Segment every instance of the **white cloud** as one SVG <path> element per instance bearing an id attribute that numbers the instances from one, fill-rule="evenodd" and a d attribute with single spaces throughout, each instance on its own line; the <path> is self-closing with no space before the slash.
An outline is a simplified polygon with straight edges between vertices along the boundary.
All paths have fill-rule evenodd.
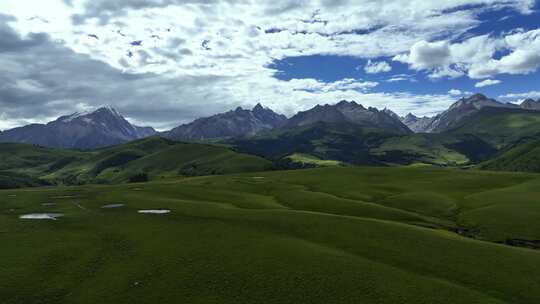
<path id="1" fill-rule="evenodd" d="M 537 70 L 540 66 L 540 29 L 528 31 L 521 30 L 508 33 L 500 37 L 492 37 L 485 35 L 470 38 L 462 42 L 451 44 L 447 41 L 430 42 L 422 40 L 414 44 L 408 52 L 397 55 L 393 59 L 404 63 L 408 63 L 413 70 L 429 70 L 431 78 L 439 78 L 446 77 L 453 78 L 466 75 L 474 79 L 488 78 L 501 74 L 528 74 Z M 506 51 L 508 54 L 499 59 L 495 59 L 496 51 Z"/>
<path id="2" fill-rule="evenodd" d="M 364 71 L 369 74 L 376 74 L 381 73 L 388 72 L 392 70 L 392 68 L 389 63 L 385 61 L 381 61 L 377 62 L 376 61 L 368 60 L 368 61 L 364 68 Z"/>
<path id="3" fill-rule="evenodd" d="M 457 89 L 452 89 L 448 91 L 448 95 L 449 94 L 452 96 L 467 96 L 472 95 L 475 93 L 468 91 L 464 91 Z"/>
<path id="4" fill-rule="evenodd" d="M 535 64 L 535 54 L 524 52 L 538 37 L 524 32 L 509 33 L 506 38 L 475 37 L 458 44 L 449 43 L 480 23 L 476 14 L 486 10 L 509 8 L 528 13 L 535 3 L 530 0 L 446 0 L 332 1 L 322 0 L 308 1 L 280 0 L 276 1 L 162 0 L 73 0 L 70 7 L 65 0 L 47 0 L 33 1 L 32 10 L 28 9 L 29 1 L 2 0 L 2 13 L 16 15 L 18 20 L 9 23 L 21 34 L 47 32 L 57 47 L 65 47 L 84 57 L 108 64 L 120 73 L 110 79 L 126 78 L 129 85 L 120 86 L 128 93 L 121 97 L 117 88 L 105 81 L 97 81 L 103 87 L 86 90 L 76 102 L 89 106 L 95 103 L 112 103 L 138 121 L 145 121 L 165 127 L 240 105 L 249 105 L 259 101 L 287 114 L 321 103 L 353 98 L 368 106 L 390 107 L 397 112 L 431 113 L 445 108 L 452 101 L 449 95 L 415 95 L 407 93 L 369 93 L 378 83 L 371 81 L 345 79 L 330 83 L 312 79 L 281 81 L 273 76 L 277 72 L 267 66 L 275 60 L 287 57 L 317 54 L 360 57 L 371 61 L 370 71 L 390 71 L 391 65 L 376 58 L 389 57 L 408 63 L 416 70 L 430 70 L 432 77 L 458 77 L 482 66 L 493 58 L 494 50 L 506 46 L 512 51 L 523 50 L 493 66 L 494 73 L 505 71 L 521 72 L 530 70 Z M 42 49 L 43 58 L 50 58 L 48 73 L 55 77 L 61 74 L 69 80 L 63 88 L 58 87 L 57 94 L 64 99 L 74 87 L 83 86 L 80 76 L 97 65 L 91 62 L 79 69 L 67 68 L 61 59 Z M 9 84 L 11 88 L 26 92 L 41 90 L 41 84 L 21 72 L 22 79 Z M 478 5 L 479 9 L 441 12 L 468 4 Z M 396 75 L 385 81 L 416 81 L 412 76 Z M 14 60 L 5 60 L 3 77 L 12 77 L 10 66 Z M 156 108 L 156 104 L 163 105 L 165 114 L 143 114 Z M 10 111 L 7 119 L 20 121 L 17 112 Z M 94 82 L 100 75 L 97 67 L 90 74 Z M 36 10 L 46 22 L 31 19 Z M 131 46 L 131 41 L 142 40 L 142 46 Z M 70 24 L 72 14 L 79 23 Z M 105 100 L 92 100 L 92 94 Z M 99 39 L 90 38 L 88 34 L 97 35 Z M 144 78 L 143 85 L 135 79 Z"/>
<path id="5" fill-rule="evenodd" d="M 475 86 L 477 88 L 481 88 L 483 87 L 496 85 L 501 83 L 501 81 L 499 80 L 486 79 L 486 80 L 476 83 Z"/>
<path id="6" fill-rule="evenodd" d="M 500 99 L 511 100 L 522 100 L 531 98 L 532 99 L 540 99 L 540 91 L 529 91 L 531 92 L 519 93 L 511 93 L 499 96 Z"/>
<path id="7" fill-rule="evenodd" d="M 389 82 L 391 83 L 394 82 L 408 81 L 411 82 L 417 82 L 416 77 L 415 79 L 414 75 L 404 74 L 395 74 L 397 75 L 393 75 L 388 79 L 384 81 Z"/>
<path id="8" fill-rule="evenodd" d="M 410 64 L 411 68 L 418 70 L 438 68 L 446 66 L 450 61 L 450 50 L 447 42 L 443 41 L 431 43 L 423 40 L 417 42 L 411 47 L 409 55 L 401 55 L 394 57 L 394 60 Z"/>

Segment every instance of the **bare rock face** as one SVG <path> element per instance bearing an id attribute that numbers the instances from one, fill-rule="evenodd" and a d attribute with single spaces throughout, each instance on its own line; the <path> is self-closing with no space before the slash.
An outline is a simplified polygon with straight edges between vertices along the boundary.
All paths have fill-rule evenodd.
<path id="1" fill-rule="evenodd" d="M 201 140 L 245 136 L 254 135 L 260 132 L 270 130 L 282 126 L 288 118 L 283 115 L 278 114 L 268 108 L 263 107 L 261 104 L 257 104 L 254 108 L 250 110 L 239 108 L 235 110 L 208 117 L 198 119 L 190 123 L 182 125 L 162 134 L 166 138 L 177 140 Z"/>
<path id="2" fill-rule="evenodd" d="M 521 108 L 524 109 L 529 110 L 540 111 L 540 99 L 539 99 L 536 101 L 532 99 L 525 99 L 520 105 Z"/>
<path id="3" fill-rule="evenodd" d="M 434 118 L 432 117 L 418 117 L 411 113 L 410 113 L 403 117 L 402 116 L 401 121 L 414 132 L 417 133 L 423 133 L 432 122 Z"/>
<path id="4" fill-rule="evenodd" d="M 518 106 L 511 104 L 501 103 L 493 99 L 490 99 L 481 94 L 476 94 L 469 97 L 460 99 L 460 100 L 450 106 L 449 109 L 434 117 L 433 120 L 420 132 L 437 133 L 442 132 L 453 128 L 454 127 L 465 118 L 477 112 L 486 107 L 507 108 L 511 109 L 518 108 Z"/>
<path id="5" fill-rule="evenodd" d="M 334 105 L 318 105 L 308 111 L 300 112 L 294 116 L 286 123 L 285 127 L 290 128 L 299 127 L 320 122 L 331 123 L 350 123 L 363 126 L 383 129 L 394 132 L 405 134 L 411 133 L 410 129 L 402 123 L 395 113 L 389 113 L 389 110 L 380 111 L 375 108 L 366 108 L 354 101 L 342 101 Z"/>
<path id="6" fill-rule="evenodd" d="M 49 147 L 58 148 L 83 149 L 94 149 L 123 143 L 137 139 L 155 135 L 156 131 L 150 127 L 139 127 L 131 124 L 117 111 L 110 107 L 102 107 L 93 112 L 77 113 L 61 117 L 54 121 L 44 124 L 33 124 L 5 131 L 0 134 L 0 142 L 11 142 L 33 144 Z"/>

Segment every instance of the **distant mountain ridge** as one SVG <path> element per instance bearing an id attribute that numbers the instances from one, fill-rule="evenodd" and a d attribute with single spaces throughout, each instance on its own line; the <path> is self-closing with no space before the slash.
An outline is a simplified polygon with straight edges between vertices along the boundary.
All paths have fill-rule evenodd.
<path id="1" fill-rule="evenodd" d="M 484 108 L 496 108 L 519 109 L 518 105 L 507 103 L 502 103 L 481 94 L 475 94 L 471 96 L 462 98 L 453 104 L 445 111 L 431 118 L 423 118 L 422 120 L 411 117 L 407 120 L 402 120 L 412 129 L 418 133 L 439 133 L 450 130 L 458 125 L 463 119 L 472 115 Z"/>
<path id="2" fill-rule="evenodd" d="M 258 103 L 254 108 L 250 110 L 239 107 L 234 110 L 204 118 L 200 118 L 190 123 L 179 126 L 167 132 L 162 133 L 162 137 L 175 140 L 202 140 L 224 138 L 254 135 L 260 132 L 283 126 L 287 120 L 286 116 L 276 113 L 270 109 L 264 107 Z"/>
<path id="3" fill-rule="evenodd" d="M 250 109 L 237 108 L 227 112 L 197 119 L 190 123 L 184 124 L 158 135 L 173 140 L 188 141 L 221 140 L 226 138 L 249 137 L 277 129 L 292 129 L 320 123 L 331 124 L 352 124 L 364 128 L 372 128 L 387 132 L 398 134 L 423 133 L 443 133 L 459 127 L 463 121 L 486 108 L 498 108 L 504 111 L 513 110 L 540 111 L 540 100 L 526 99 L 519 105 L 498 102 L 481 94 L 477 94 L 458 100 L 445 111 L 433 117 L 418 117 L 411 113 L 401 117 L 389 109 L 378 110 L 372 107 L 367 108 L 353 101 L 343 100 L 335 104 L 317 105 L 308 110 L 300 112 L 289 118 L 259 104 Z M 115 145 L 158 134 L 152 127 L 139 127 L 131 124 L 112 107 L 102 107 L 92 112 L 78 113 L 66 115 L 46 124 L 33 124 L 0 132 L 0 142 L 12 142 L 33 144 L 56 148 L 92 149 Z"/>
<path id="4" fill-rule="evenodd" d="M 156 131 L 150 127 L 141 127 L 133 125 L 126 120 L 118 111 L 111 107 L 102 107 L 92 112 L 76 113 L 60 117 L 56 120 L 45 124 L 33 124 L 4 131 L 0 135 L 0 142 L 9 142 L 33 144 L 53 148 L 84 149 L 92 149 L 115 145 L 150 136 L 155 135 Z"/>
<path id="5" fill-rule="evenodd" d="M 530 99 L 530 98 L 525 100 L 520 104 L 520 106 L 522 109 L 533 110 L 540 110 L 540 99 L 536 100 Z"/>
<path id="6" fill-rule="evenodd" d="M 411 113 L 410 113 L 405 116 L 400 118 L 401 121 L 413 131 L 413 132 L 418 133 L 424 132 L 428 126 L 432 123 L 433 119 L 433 117 L 428 117 L 426 116 L 422 117 L 418 117 Z"/>
<path id="7" fill-rule="evenodd" d="M 412 133 L 410 129 L 400 121 L 398 117 L 393 115 L 386 110 L 380 111 L 375 108 L 366 108 L 354 101 L 347 101 L 343 100 L 334 105 L 318 105 L 311 109 L 306 111 L 300 112 L 288 120 L 284 127 L 291 128 L 300 127 L 316 123 L 350 123 L 361 126 L 383 129 L 389 131 L 405 134 Z"/>

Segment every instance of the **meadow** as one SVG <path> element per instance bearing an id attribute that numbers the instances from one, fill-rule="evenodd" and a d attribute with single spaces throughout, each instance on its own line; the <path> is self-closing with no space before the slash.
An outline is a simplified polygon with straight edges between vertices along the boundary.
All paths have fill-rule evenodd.
<path id="1" fill-rule="evenodd" d="M 419 166 L 382 168 L 340 167 L 196 177 L 166 178 L 146 183 L 29 188 L 0 191 L 0 268 L 0 302 L 6 304 L 27 303 L 540 303 L 540 201 L 540 175 L 436 168 Z M 23 214 L 52 213 L 63 215 L 55 220 L 19 219 Z M 162 214 L 141 214 L 139 210 L 171 210 Z"/>

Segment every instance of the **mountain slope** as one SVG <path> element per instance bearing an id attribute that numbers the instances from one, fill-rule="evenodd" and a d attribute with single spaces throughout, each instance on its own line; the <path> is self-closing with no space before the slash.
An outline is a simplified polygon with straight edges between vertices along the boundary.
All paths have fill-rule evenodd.
<path id="1" fill-rule="evenodd" d="M 540 99 L 536 101 L 532 99 L 525 99 L 520 105 L 520 106 L 522 109 L 531 110 L 536 110 L 536 111 L 540 110 Z"/>
<path id="2" fill-rule="evenodd" d="M 476 113 L 484 108 L 497 108 L 514 109 L 519 107 L 512 104 L 506 104 L 498 102 L 494 99 L 490 99 L 481 94 L 476 94 L 469 97 L 460 99 L 460 100 L 450 106 L 449 109 L 434 117 L 430 123 L 426 125 L 422 132 L 435 133 L 443 132 L 454 128 L 464 119 Z"/>
<path id="3" fill-rule="evenodd" d="M 507 171 L 535 172 L 540 173 L 540 140 L 518 145 L 511 148 L 497 157 L 482 164 L 479 167 L 486 170 Z"/>
<path id="4" fill-rule="evenodd" d="M 370 150 L 370 153 L 385 163 L 399 165 L 408 165 L 421 163 L 442 166 L 461 166 L 473 164 L 483 161 L 494 155 L 498 151 L 488 143 L 473 135 L 463 134 L 428 133 L 390 137 L 381 144 L 381 145 Z"/>
<path id="5" fill-rule="evenodd" d="M 305 154 L 323 160 L 335 160 L 341 162 L 358 165 L 376 165 L 381 163 L 369 153 L 370 148 L 377 146 L 386 139 L 397 134 L 381 129 L 363 127 L 353 123 L 339 123 L 317 122 L 294 128 L 284 128 L 250 138 L 240 139 L 233 139 L 230 143 L 239 151 L 260 156 L 277 161 L 288 158 L 294 154 Z"/>
<path id="6" fill-rule="evenodd" d="M 395 115 L 389 114 L 388 110 L 380 111 L 374 108 L 367 109 L 353 101 L 342 101 L 334 105 L 318 105 L 308 111 L 300 112 L 287 121 L 284 128 L 290 128 L 301 127 L 320 122 L 333 124 L 350 123 L 360 126 L 365 127 L 382 129 L 391 132 L 406 134 L 411 133 L 408 127 L 403 124 Z"/>
<path id="7" fill-rule="evenodd" d="M 524 140 L 528 140 L 536 138 L 540 138 L 540 112 L 520 109 L 514 109 L 487 107 L 480 110 L 476 113 L 462 120 L 454 129 L 447 131 L 447 133 L 456 134 L 471 134 L 484 140 L 499 150 L 510 147 Z"/>
<path id="8" fill-rule="evenodd" d="M 242 109 L 240 107 L 235 110 L 196 120 L 188 124 L 182 125 L 162 134 L 166 138 L 177 140 L 199 140 L 223 138 L 245 136 L 254 135 L 262 131 L 269 130 L 282 126 L 287 119 L 284 115 L 278 114 L 269 109 L 258 104 L 251 110 Z"/>
<path id="9" fill-rule="evenodd" d="M 150 136 L 156 133 L 154 129 L 147 127 L 140 127 L 132 125 L 113 108 L 103 107 L 93 112 L 85 113 L 76 113 L 61 117 L 54 121 L 46 124 L 34 124 L 5 131 L 0 134 L 0 142 L 26 143 L 40 145 L 46 147 L 77 149 L 91 149 L 119 144 L 138 139 Z"/>
<path id="10" fill-rule="evenodd" d="M 411 113 L 410 113 L 403 117 L 402 116 L 401 121 L 414 132 L 416 133 L 420 133 L 425 132 L 428 127 L 433 121 L 434 117 L 418 117 Z"/>

